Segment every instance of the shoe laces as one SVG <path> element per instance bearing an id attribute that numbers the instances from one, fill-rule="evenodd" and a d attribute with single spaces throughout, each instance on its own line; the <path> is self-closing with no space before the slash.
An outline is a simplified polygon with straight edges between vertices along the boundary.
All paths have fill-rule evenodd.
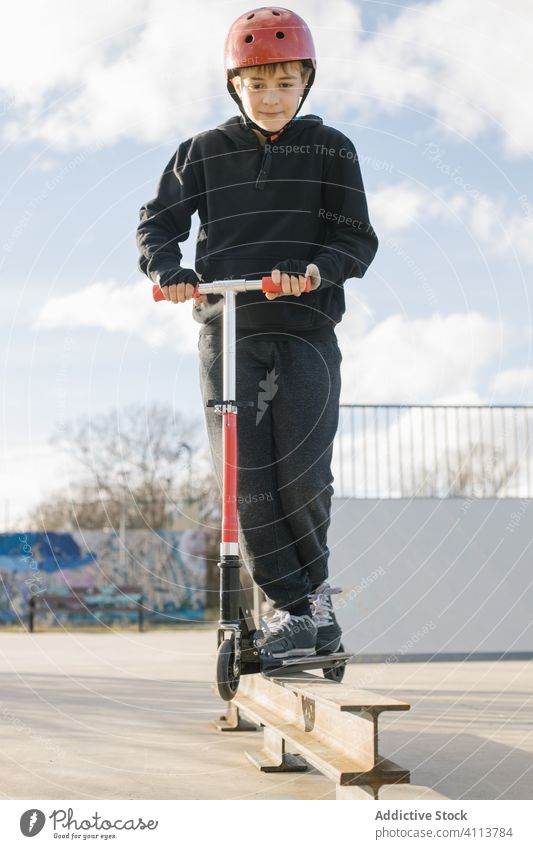
<path id="1" fill-rule="evenodd" d="M 292 615 L 290 611 L 278 610 L 271 618 L 268 622 L 261 617 L 260 623 L 265 637 L 279 633 L 289 628 L 291 624 L 294 624 L 310 618 L 309 616 L 300 616 Z"/>
<path id="2" fill-rule="evenodd" d="M 311 606 L 314 620 L 318 626 L 327 625 L 333 621 L 332 616 L 333 611 L 331 595 L 343 592 L 341 588 L 334 588 L 323 582 L 314 592 L 309 595 L 309 599 Z"/>

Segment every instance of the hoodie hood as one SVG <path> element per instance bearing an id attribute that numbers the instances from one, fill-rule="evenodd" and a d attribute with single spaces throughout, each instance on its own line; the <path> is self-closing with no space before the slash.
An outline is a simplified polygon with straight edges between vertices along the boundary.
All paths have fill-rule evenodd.
<path id="1" fill-rule="evenodd" d="M 235 115 L 219 124 L 216 129 L 225 134 L 235 142 L 236 146 L 248 146 L 252 140 L 257 145 L 259 141 L 255 133 L 248 123 L 242 115 Z M 312 114 L 301 116 L 296 116 L 291 125 L 287 129 L 283 131 L 279 137 L 280 143 L 285 144 L 286 141 L 293 140 L 308 128 L 323 124 L 322 117 Z"/>

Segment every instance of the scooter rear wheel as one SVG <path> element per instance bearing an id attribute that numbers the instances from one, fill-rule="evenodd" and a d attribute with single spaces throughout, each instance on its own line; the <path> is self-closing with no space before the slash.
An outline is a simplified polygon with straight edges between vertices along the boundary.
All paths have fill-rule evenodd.
<path id="1" fill-rule="evenodd" d="M 346 665 L 346 661 L 341 661 L 337 665 L 326 668 L 323 668 L 323 674 L 326 679 L 339 683 L 341 683 L 344 677 Z M 338 649 L 338 652 L 344 652 L 344 648 L 341 642 Z"/>
<path id="2" fill-rule="evenodd" d="M 225 701 L 231 701 L 236 695 L 240 680 L 240 676 L 235 676 L 233 671 L 234 663 L 234 648 L 232 639 L 224 639 L 218 648 L 216 674 L 217 680 L 217 686 L 220 697 Z"/>

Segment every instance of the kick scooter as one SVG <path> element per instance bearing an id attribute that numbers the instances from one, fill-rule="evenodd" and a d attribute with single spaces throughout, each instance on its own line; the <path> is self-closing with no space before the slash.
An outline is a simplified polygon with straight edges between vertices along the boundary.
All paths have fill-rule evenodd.
<path id="1" fill-rule="evenodd" d="M 258 280 L 231 279 L 197 284 L 194 291 L 194 298 L 206 294 L 223 296 L 223 399 L 209 399 L 205 406 L 212 407 L 223 418 L 223 469 L 222 520 L 219 567 L 220 571 L 220 615 L 217 636 L 217 688 L 222 699 L 229 702 L 236 695 L 241 675 L 261 673 L 265 675 L 278 674 L 281 670 L 300 671 L 320 667 L 328 680 L 340 682 L 344 676 L 345 667 L 350 655 L 344 652 L 342 645 L 336 653 L 292 659 L 276 659 L 263 654 L 254 641 L 257 632 L 248 595 L 241 586 L 237 512 L 237 473 L 238 469 L 237 416 L 240 407 L 255 407 L 255 401 L 236 400 L 236 381 L 235 354 L 236 336 L 235 301 L 237 293 L 247 291 L 282 292 L 281 286 L 274 283 L 270 277 L 265 276 Z M 156 283 L 153 287 L 153 298 L 157 301 L 165 300 L 164 294 Z M 311 281 L 308 277 L 305 292 L 311 289 Z"/>

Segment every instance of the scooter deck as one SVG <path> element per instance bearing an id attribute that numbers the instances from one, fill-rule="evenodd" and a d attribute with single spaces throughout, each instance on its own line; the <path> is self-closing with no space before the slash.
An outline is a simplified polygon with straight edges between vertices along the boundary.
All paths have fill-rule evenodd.
<path id="1" fill-rule="evenodd" d="M 354 655 L 347 653 L 334 653 L 321 655 L 316 654 L 308 657 L 283 659 L 275 658 L 261 658 L 261 673 L 267 676 L 273 675 L 285 671 L 297 672 L 315 668 L 325 669 L 342 663 L 346 663 Z"/>

